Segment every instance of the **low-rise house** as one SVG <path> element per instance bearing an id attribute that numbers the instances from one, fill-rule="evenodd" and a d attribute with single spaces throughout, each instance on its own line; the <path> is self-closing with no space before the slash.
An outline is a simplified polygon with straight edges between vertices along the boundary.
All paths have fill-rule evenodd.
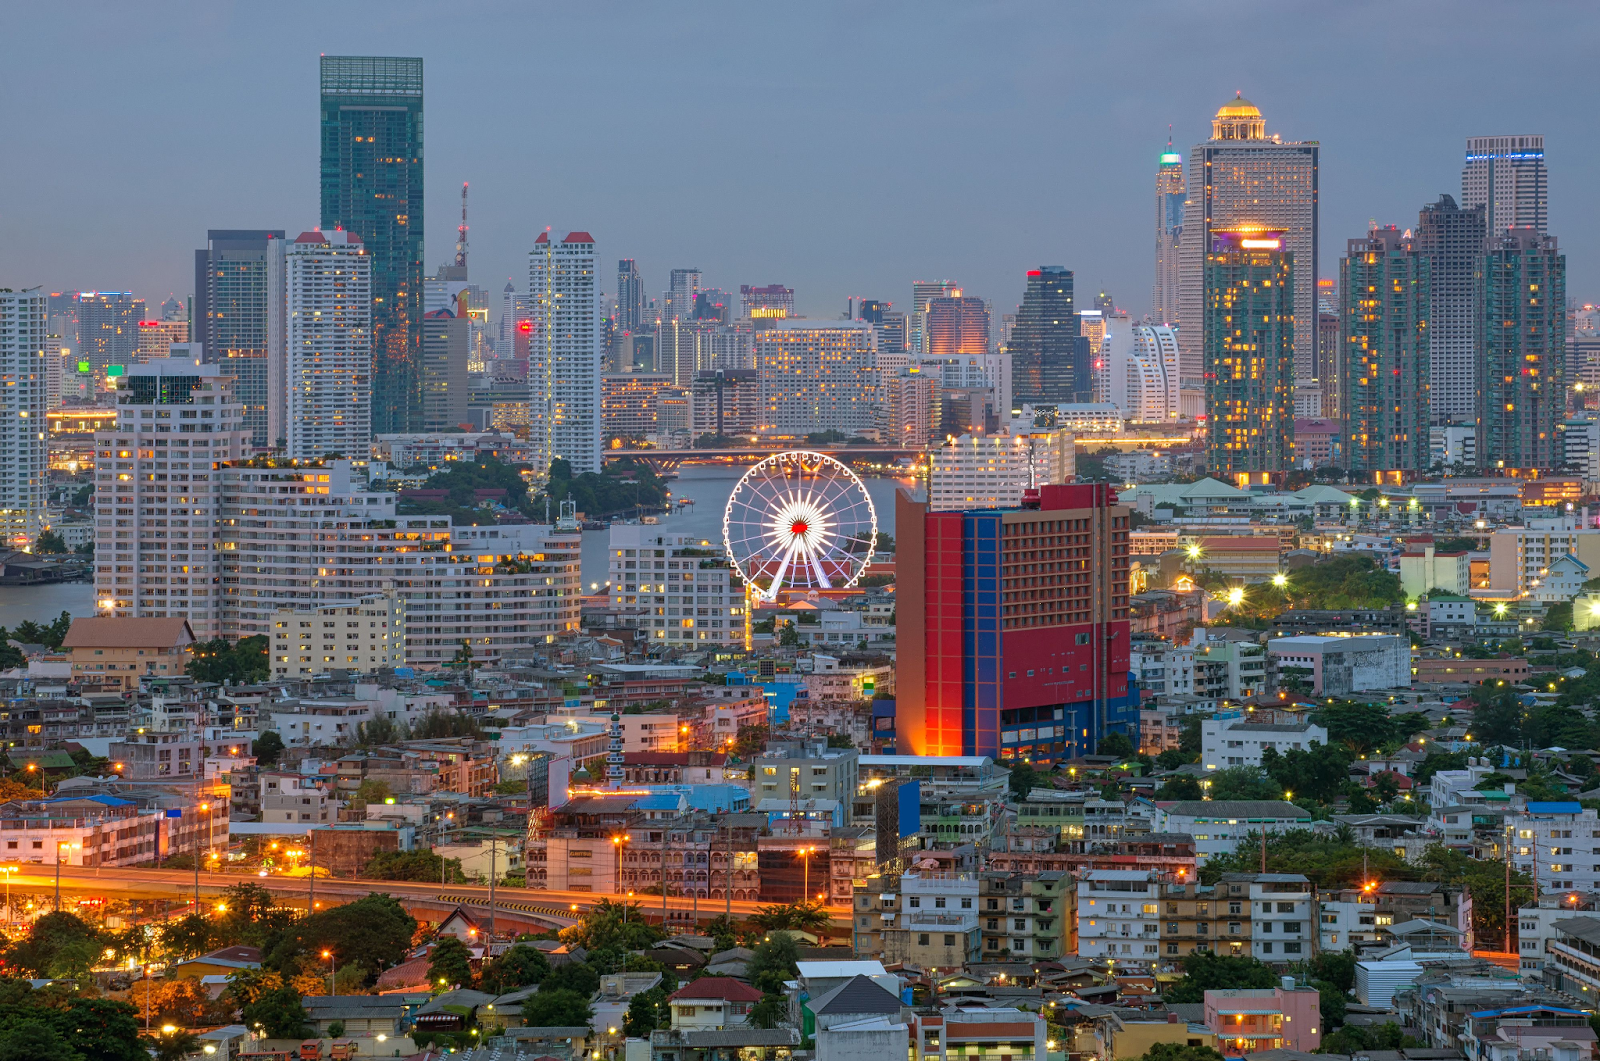
<path id="1" fill-rule="evenodd" d="M 1293 750 L 1308 750 L 1313 743 L 1326 745 L 1328 737 L 1326 728 L 1308 721 L 1257 723 L 1235 712 L 1229 717 L 1209 718 L 1201 723 L 1202 763 L 1208 771 L 1240 766 L 1260 766 L 1263 752 L 1270 748 L 1281 754 Z"/>
<path id="2" fill-rule="evenodd" d="M 1292 979 L 1285 976 L 1283 985 L 1268 989 L 1227 989 L 1206 991 L 1204 998 L 1205 1025 L 1217 1036 L 1217 1047 L 1225 1057 L 1239 1057 L 1268 1050 L 1283 1049 L 1312 1053 L 1319 1049 L 1322 1039 L 1319 992 L 1314 988 L 1296 988 Z"/>
<path id="3" fill-rule="evenodd" d="M 1194 838 L 1196 858 L 1202 863 L 1212 855 L 1232 853 L 1240 840 L 1258 838 L 1263 831 L 1272 835 L 1310 827 L 1311 813 L 1287 801 L 1216 800 L 1212 801 L 1180 801 L 1169 804 L 1155 804 L 1154 832 L 1190 834 Z"/>
<path id="4" fill-rule="evenodd" d="M 748 1025 L 751 1007 L 763 997 L 761 991 L 741 981 L 725 977 L 705 976 L 680 988 L 668 997 L 671 1014 L 671 1029 L 678 1032 L 717 1031 Z"/>
<path id="5" fill-rule="evenodd" d="M 80 685 L 92 685 L 104 689 L 136 690 L 145 678 L 172 677 L 183 675 L 196 639 L 185 618 L 139 618 L 93 617 L 73 620 L 60 648 L 71 659 L 73 680 Z"/>

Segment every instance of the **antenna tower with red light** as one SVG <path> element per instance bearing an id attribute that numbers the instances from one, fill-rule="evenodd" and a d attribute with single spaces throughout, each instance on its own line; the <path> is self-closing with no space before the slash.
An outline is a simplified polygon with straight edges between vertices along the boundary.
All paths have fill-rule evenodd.
<path id="1" fill-rule="evenodd" d="M 463 182 L 461 197 L 461 222 L 458 228 L 458 238 L 456 247 L 455 266 L 465 268 L 467 264 L 467 243 L 468 233 L 467 212 L 468 182 Z"/>

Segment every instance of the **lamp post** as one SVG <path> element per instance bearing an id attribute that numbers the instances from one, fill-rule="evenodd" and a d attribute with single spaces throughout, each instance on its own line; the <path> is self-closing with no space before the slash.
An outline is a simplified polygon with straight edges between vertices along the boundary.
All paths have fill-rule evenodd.
<path id="1" fill-rule="evenodd" d="M 5 875 L 5 921 L 8 925 L 11 921 L 10 884 L 12 876 L 20 871 L 20 867 L 16 865 L 0 866 L 0 873 Z"/>
<path id="2" fill-rule="evenodd" d="M 61 853 L 63 849 L 70 851 L 80 846 L 79 844 L 66 841 L 58 841 L 56 852 L 55 890 L 54 905 L 55 911 L 60 912 L 60 883 Z"/>
<path id="3" fill-rule="evenodd" d="M 817 849 L 813 846 L 799 848 L 797 853 L 802 858 L 804 867 L 802 905 L 809 902 L 809 861 L 811 856 Z"/>
<path id="4" fill-rule="evenodd" d="M 334 958 L 332 953 L 329 949 L 325 949 L 321 952 L 321 956 L 329 961 L 330 965 L 330 995 L 336 997 L 337 992 L 336 979 L 336 971 Z"/>
<path id="5" fill-rule="evenodd" d="M 631 841 L 631 835 L 625 834 L 615 834 L 610 837 L 614 850 L 615 860 L 614 883 L 613 894 L 622 894 L 621 870 L 622 850 L 623 845 Z"/>

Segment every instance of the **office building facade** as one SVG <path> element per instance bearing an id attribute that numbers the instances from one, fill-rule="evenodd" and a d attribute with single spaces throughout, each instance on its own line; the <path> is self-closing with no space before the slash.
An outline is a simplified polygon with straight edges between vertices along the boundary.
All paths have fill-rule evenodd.
<path id="1" fill-rule="evenodd" d="M 76 352 L 79 360 L 89 363 L 91 374 L 103 380 L 110 366 L 127 366 L 135 363 L 139 340 L 139 322 L 145 318 L 145 300 L 134 298 L 130 292 L 76 292 L 74 309 L 76 324 Z"/>
<path id="2" fill-rule="evenodd" d="M 910 321 L 910 340 L 908 349 L 914 354 L 926 353 L 928 349 L 925 318 L 928 305 L 933 299 L 953 297 L 959 293 L 958 285 L 948 280 L 914 281 Z"/>
<path id="3" fill-rule="evenodd" d="M 1078 318 L 1074 311 L 1073 272 L 1058 266 L 1045 266 L 1028 272 L 1025 290 L 1007 348 L 1011 359 L 1013 404 L 1076 401 L 1078 378 L 1088 373 L 1079 371 Z"/>
<path id="4" fill-rule="evenodd" d="M 1475 331 L 1477 316 L 1475 298 L 1475 271 L 1487 234 L 1487 213 L 1484 204 L 1462 209 L 1450 195 L 1441 195 L 1438 201 L 1422 207 L 1415 232 L 1418 251 L 1430 259 L 1431 303 L 1429 312 L 1430 414 L 1433 425 L 1468 424 L 1475 422 L 1477 393 L 1483 377 L 1476 356 Z"/>
<path id="5" fill-rule="evenodd" d="M 423 59 L 398 57 L 322 56 L 321 61 L 321 228 L 325 233 L 341 229 L 356 233 L 371 260 L 371 428 L 377 433 L 399 433 L 421 429 L 421 318 L 423 311 L 424 162 L 423 127 Z"/>
<path id="6" fill-rule="evenodd" d="M 1027 491 L 1068 482 L 1075 473 L 1075 452 L 1073 435 L 1060 429 L 1048 428 L 980 436 L 964 434 L 929 449 L 929 512 L 1019 508 Z"/>
<path id="7" fill-rule="evenodd" d="M 995 759 L 1055 762 L 1091 752 L 1106 733 L 1116 730 L 1138 735 L 1137 691 L 1129 688 L 1128 558 L 1127 543 L 1129 513 L 1107 485 L 1046 485 L 1027 493 L 1018 508 L 935 512 L 902 489 L 896 499 L 898 632 L 903 651 L 898 670 L 896 733 L 901 751 L 921 756 L 982 755 Z"/>
<path id="8" fill-rule="evenodd" d="M 576 230 L 557 243 L 541 232 L 529 257 L 529 294 L 532 323 L 528 372 L 533 437 L 543 455 L 536 469 L 543 473 L 553 458 L 566 459 L 575 475 L 600 471 L 601 425 L 601 356 L 595 242 L 591 234 Z"/>
<path id="9" fill-rule="evenodd" d="M 696 297 L 699 293 L 702 273 L 698 268 L 673 268 L 669 275 L 669 287 L 664 296 L 662 320 L 676 320 L 688 321 L 694 317 Z"/>
<path id="10" fill-rule="evenodd" d="M 1420 250 L 1415 239 L 1390 226 L 1371 230 L 1366 238 L 1347 241 L 1347 254 L 1340 263 L 1344 349 L 1341 358 L 1344 455 L 1346 468 L 1365 482 L 1398 484 L 1426 472 L 1431 463 L 1429 448 L 1431 358 L 1430 354 L 1431 258 Z"/>
<path id="11" fill-rule="evenodd" d="M 870 324 L 861 320 L 778 320 L 773 327 L 755 333 L 754 342 L 762 410 L 762 430 L 772 434 L 793 435 L 835 429 L 852 435 L 877 426 L 882 389 L 876 359 L 875 337 Z"/>
<path id="12" fill-rule="evenodd" d="M 201 345 L 204 358 L 235 378 L 234 398 L 242 404 L 255 448 L 264 449 L 280 444 L 284 438 L 284 404 L 287 384 L 284 372 L 284 314 L 286 299 L 283 268 L 286 243 L 284 230 L 208 230 L 206 247 L 195 250 L 195 285 L 192 338 Z"/>
<path id="13" fill-rule="evenodd" d="M 953 296 L 931 299 L 924 312 L 924 325 L 926 333 L 925 352 L 927 356 L 980 356 L 989 353 L 989 313 L 982 299 L 963 296 L 958 290 Z"/>
<path id="14" fill-rule="evenodd" d="M 616 298 L 616 313 L 615 326 L 618 333 L 631 334 L 640 330 L 644 323 L 645 299 L 643 282 L 635 260 L 631 259 L 618 260 Z"/>
<path id="15" fill-rule="evenodd" d="M 38 288 L 21 291 L 0 290 L 0 398 L 0 532 L 8 549 L 29 546 L 44 527 L 47 490 L 47 358 L 47 295 Z"/>
<path id="16" fill-rule="evenodd" d="M 1462 208 L 1484 207 L 1488 236 L 1499 236 L 1512 229 L 1530 229 L 1537 235 L 1546 234 L 1548 222 L 1548 187 L 1543 135 L 1471 137 L 1467 140 L 1462 179 Z"/>
<path id="17" fill-rule="evenodd" d="M 1557 426 L 1565 417 L 1565 260 L 1554 237 L 1538 235 L 1533 229 L 1519 229 L 1488 239 L 1477 268 L 1476 295 L 1478 318 L 1475 339 L 1482 377 L 1477 410 L 1476 453 L 1479 469 L 1549 470 L 1560 466 L 1564 456 Z"/>
<path id="18" fill-rule="evenodd" d="M 357 234 L 349 230 L 311 231 L 301 233 L 286 250 L 285 452 L 292 458 L 306 460 L 337 454 L 352 459 L 366 458 L 373 434 L 374 358 L 372 321 L 374 300 L 371 260 Z"/>
<path id="19" fill-rule="evenodd" d="M 1208 338 L 1197 325 L 1206 320 L 1213 297 L 1205 286 L 1214 232 L 1248 224 L 1280 232 L 1285 249 L 1295 261 L 1291 311 L 1295 322 L 1306 322 L 1295 330 L 1293 372 L 1295 379 L 1311 379 L 1315 371 L 1315 317 L 1318 286 L 1319 146 L 1317 142 L 1286 142 L 1268 132 L 1260 110 L 1250 101 L 1237 97 L 1220 108 L 1213 120 L 1212 138 L 1192 147 L 1189 159 L 1188 190 L 1180 252 L 1180 346 L 1185 390 L 1203 390 Z"/>
<path id="20" fill-rule="evenodd" d="M 1208 465 L 1211 474 L 1237 485 L 1270 482 L 1291 468 L 1293 435 L 1295 255 L 1282 233 L 1251 228 L 1220 230 L 1213 226 L 1210 237 L 1212 245 L 1204 261 L 1205 312 L 1200 321 L 1205 337 L 1204 379 L 1206 400 Z"/>
<path id="21" fill-rule="evenodd" d="M 1186 192 L 1182 155 L 1173 151 L 1169 140 L 1168 148 L 1159 157 L 1155 194 L 1155 282 L 1153 286 L 1151 320 L 1156 324 L 1172 325 L 1178 323 L 1179 289 L 1179 246 L 1183 223 Z"/>
<path id="22" fill-rule="evenodd" d="M 794 316 L 794 290 L 780 284 L 759 285 L 740 285 L 740 295 L 742 316 L 764 326 L 766 322 L 783 319 Z"/>

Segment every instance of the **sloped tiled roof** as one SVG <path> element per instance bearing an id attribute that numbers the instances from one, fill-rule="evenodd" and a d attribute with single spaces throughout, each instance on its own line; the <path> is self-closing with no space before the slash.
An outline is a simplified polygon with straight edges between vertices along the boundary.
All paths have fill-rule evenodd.
<path id="1" fill-rule="evenodd" d="M 136 618 L 92 617 L 74 619 L 62 644 L 63 648 L 109 648 L 148 647 L 167 648 L 192 643 L 196 640 L 185 618 Z"/>
<path id="2" fill-rule="evenodd" d="M 716 999 L 738 1002 L 754 1002 L 762 999 L 762 992 L 747 984 L 729 977 L 703 977 L 680 988 L 669 996 L 669 1001 L 680 999 Z"/>
<path id="3" fill-rule="evenodd" d="M 828 992 L 810 1005 L 814 1014 L 876 1014 L 899 1013 L 900 1001 L 890 992 L 865 975 L 858 975 L 847 982 Z"/>

